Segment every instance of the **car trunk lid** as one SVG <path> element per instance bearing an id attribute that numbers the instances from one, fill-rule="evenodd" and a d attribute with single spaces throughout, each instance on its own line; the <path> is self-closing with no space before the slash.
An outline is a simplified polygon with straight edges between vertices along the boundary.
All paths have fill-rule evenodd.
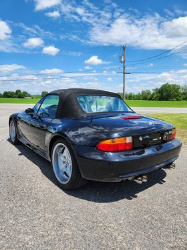
<path id="1" fill-rule="evenodd" d="M 170 124 L 161 120 L 156 119 L 145 116 L 139 115 L 135 113 L 123 113 L 119 114 L 97 115 L 92 117 L 92 123 L 94 128 L 98 127 L 105 127 L 106 130 L 108 130 L 108 138 L 124 137 L 129 136 L 133 136 L 133 148 L 141 148 L 149 146 L 154 145 L 160 144 L 169 140 L 169 136 L 173 128 L 174 127 Z M 164 133 L 168 133 L 168 137 L 163 141 L 163 136 L 166 134 Z"/>

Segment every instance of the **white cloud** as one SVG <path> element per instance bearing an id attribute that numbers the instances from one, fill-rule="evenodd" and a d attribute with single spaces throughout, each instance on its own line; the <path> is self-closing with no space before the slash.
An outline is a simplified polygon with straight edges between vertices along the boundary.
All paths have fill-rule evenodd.
<path id="1" fill-rule="evenodd" d="M 32 48 L 30 49 L 42 46 L 44 43 L 44 41 L 40 38 L 29 38 L 24 44 L 23 42 L 23 46 L 26 48 Z"/>
<path id="2" fill-rule="evenodd" d="M 44 47 L 42 51 L 44 54 L 48 54 L 54 56 L 58 53 L 59 53 L 60 50 L 57 48 L 53 46 L 46 46 L 48 47 Z"/>
<path id="3" fill-rule="evenodd" d="M 81 16 L 85 14 L 85 12 L 84 8 L 82 8 L 78 7 L 77 9 L 76 7 L 76 11 L 80 16 L 81 14 Z"/>
<path id="4" fill-rule="evenodd" d="M 21 23 L 17 23 L 14 25 L 18 28 L 19 28 L 23 29 L 21 31 L 25 36 L 25 34 L 29 36 L 30 37 L 40 37 L 44 38 L 53 39 L 55 35 L 54 34 L 54 33 L 47 31 L 43 29 L 38 25 L 26 26 L 25 24 Z"/>
<path id="5" fill-rule="evenodd" d="M 148 90 L 146 89 L 152 90 L 159 87 L 165 83 L 176 84 L 180 85 L 182 86 L 186 84 L 187 78 L 187 70 L 173 70 L 164 72 L 158 73 L 151 74 L 153 73 L 130 75 L 129 76 L 126 82 L 127 88 L 127 92 L 132 92 L 136 93 L 141 91 L 144 90 Z M 122 89 L 122 84 L 121 86 L 121 91 Z"/>
<path id="6" fill-rule="evenodd" d="M 85 66 L 86 71 L 87 70 L 91 70 L 93 68 L 89 66 Z"/>
<path id="7" fill-rule="evenodd" d="M 101 10 L 96 4 L 86 0 L 84 0 L 79 3 L 76 1 L 44 0 L 34 0 L 38 3 L 37 8 L 41 9 L 59 4 L 59 12 L 66 21 L 75 22 L 73 21 L 85 23 L 88 25 L 87 39 L 84 39 L 76 33 L 70 32 L 72 33 L 61 35 L 61 39 L 75 40 L 85 44 L 99 45 L 120 46 L 125 43 L 129 46 L 147 49 L 170 49 L 187 40 L 187 11 L 176 10 L 172 11 L 168 9 L 164 9 L 164 12 L 168 14 L 161 17 L 158 13 L 150 14 L 142 14 L 135 9 L 126 10 L 118 5 L 112 2 L 109 4 L 105 4 Z M 174 19 L 175 14 L 183 15 Z"/>
<path id="8" fill-rule="evenodd" d="M 112 45 L 119 46 L 125 43 L 129 46 L 135 47 L 139 47 L 145 49 L 169 49 L 181 43 L 187 39 L 187 17 L 180 17 L 176 19 L 169 21 L 160 17 L 157 13 L 153 16 L 143 16 L 142 18 L 138 18 L 134 16 L 121 15 L 120 17 L 115 19 L 106 25 L 107 24 L 93 25 L 89 32 L 90 41 L 92 44 L 103 45 Z"/>
<path id="9" fill-rule="evenodd" d="M 94 65 L 105 64 L 109 64 L 110 62 L 103 61 L 102 59 L 101 59 L 96 55 L 92 56 L 88 59 L 86 60 L 85 61 L 86 64 Z"/>
<path id="10" fill-rule="evenodd" d="M 183 10 L 185 11 L 177 9 L 175 10 L 176 14 L 177 14 L 181 16 L 181 15 L 185 15 L 186 16 L 187 15 L 187 11 Z"/>
<path id="11" fill-rule="evenodd" d="M 86 0 L 79 4 L 74 1 L 62 2 L 60 6 L 60 10 L 64 18 L 69 20 L 88 24 L 88 39 L 83 40 L 82 38 L 74 34 L 66 34 L 65 38 L 72 40 L 76 40 L 87 44 L 120 46 L 125 43 L 129 46 L 147 49 L 169 49 L 176 46 L 186 40 L 187 40 L 187 15 L 182 17 L 174 18 L 173 12 L 168 9 L 163 10 L 168 14 L 163 17 L 158 14 L 159 13 L 141 15 L 137 10 L 131 8 L 130 12 L 125 10 L 116 4 L 109 4 L 100 9 L 95 5 Z M 183 13 L 183 15 L 187 13 Z"/>
<path id="12" fill-rule="evenodd" d="M 63 73 L 65 72 L 61 69 L 57 69 L 55 68 L 53 69 L 46 69 L 41 71 L 42 74 L 58 74 Z"/>
<path id="13" fill-rule="evenodd" d="M 7 39 L 3 40 L 0 40 L 0 51 L 3 52 L 8 52 L 8 53 L 12 52 L 17 53 L 21 51 L 20 45 L 15 44 L 11 39 Z"/>
<path id="14" fill-rule="evenodd" d="M 0 71 L 3 72 L 9 72 L 21 69 L 25 69 L 26 67 L 22 65 L 12 64 L 7 64 L 3 65 L 0 65 Z"/>
<path id="15" fill-rule="evenodd" d="M 63 73 L 63 76 L 57 77 L 52 76 L 48 75 L 54 73 L 64 71 L 60 69 L 46 69 L 39 72 L 47 75 L 49 77 L 36 75 L 33 73 L 29 75 L 25 75 L 13 74 L 10 76 L 0 77 L 0 92 L 5 92 L 3 91 L 10 90 L 14 91 L 19 88 L 20 90 L 30 89 L 31 94 L 37 94 L 41 93 L 44 89 L 47 91 L 51 91 L 55 89 L 64 88 L 74 87 L 91 88 L 95 87 L 96 88 L 107 90 L 114 92 L 122 92 L 122 84 L 113 84 L 113 82 L 122 83 L 121 75 L 115 75 L 104 73 L 85 73 L 81 72 L 77 73 Z M 166 71 L 166 72 L 151 74 L 133 74 L 128 76 L 126 80 L 127 92 L 131 92 L 136 93 L 146 89 L 150 89 L 151 90 L 158 87 L 167 82 L 174 84 L 184 85 L 187 80 L 187 70 L 182 69 L 180 70 Z M 9 84 L 6 83 L 9 82 Z"/>
<path id="16" fill-rule="evenodd" d="M 0 20 L 0 40 L 3 40 L 9 38 L 11 34 L 11 30 L 7 23 L 3 21 Z"/>
<path id="17" fill-rule="evenodd" d="M 148 66 L 150 68 L 152 68 L 154 66 L 151 62 Z"/>
<path id="18" fill-rule="evenodd" d="M 82 55 L 82 52 L 76 51 L 63 51 L 62 54 L 65 55 L 70 56 L 74 56 L 78 57 Z"/>
<path id="19" fill-rule="evenodd" d="M 55 6 L 60 4 L 61 2 L 61 0 L 35 0 L 36 4 L 35 9 L 37 10 L 41 10 Z"/>
<path id="20" fill-rule="evenodd" d="M 187 16 L 183 17 L 180 17 L 176 19 L 174 19 L 170 21 L 164 22 L 163 24 L 163 28 L 165 31 L 165 35 L 168 37 L 172 37 L 170 38 L 175 37 L 173 38 L 181 37 L 186 37 L 187 35 Z"/>
<path id="21" fill-rule="evenodd" d="M 48 12 L 44 14 L 49 17 L 56 18 L 60 17 L 60 15 L 59 11 L 55 11 L 51 12 Z"/>
<path id="22" fill-rule="evenodd" d="M 164 9 L 164 11 L 167 15 L 172 16 L 174 16 L 174 13 L 168 9 Z"/>

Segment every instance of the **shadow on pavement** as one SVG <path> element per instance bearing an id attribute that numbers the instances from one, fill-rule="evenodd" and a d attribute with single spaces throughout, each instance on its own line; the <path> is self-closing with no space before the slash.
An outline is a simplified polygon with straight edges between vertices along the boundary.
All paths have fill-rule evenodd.
<path id="1" fill-rule="evenodd" d="M 90 181 L 84 186 L 76 190 L 72 191 L 62 191 L 69 195 L 73 196 L 77 198 L 99 203 L 108 203 L 118 201 L 122 199 L 126 199 L 131 200 L 138 197 L 138 193 L 150 188 L 156 184 L 165 184 L 164 178 L 166 177 L 166 172 L 162 169 L 155 171 L 148 174 L 148 182 L 140 184 L 130 181 L 124 181 L 116 183 L 106 183 Z M 33 163 L 38 166 L 43 174 L 54 184 L 58 186 L 50 163 L 34 152 L 32 150 L 21 144 L 15 147 L 20 151 L 19 155 L 23 155 L 29 159 Z"/>

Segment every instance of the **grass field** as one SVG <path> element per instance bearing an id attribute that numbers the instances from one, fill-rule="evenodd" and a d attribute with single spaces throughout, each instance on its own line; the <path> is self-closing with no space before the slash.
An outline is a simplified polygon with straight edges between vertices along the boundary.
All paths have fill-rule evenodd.
<path id="1" fill-rule="evenodd" d="M 176 127 L 177 131 L 177 138 L 183 142 L 183 143 L 187 145 L 187 114 L 172 114 L 160 113 L 157 113 L 153 114 L 146 114 L 149 116 L 156 118 L 161 119 L 168 122 L 173 124 Z"/>
<path id="2" fill-rule="evenodd" d="M 187 108 L 187 101 L 153 101 L 135 100 L 126 100 L 127 104 L 131 107 L 170 107 L 183 108 Z M 22 103 L 29 104 L 33 104 L 37 103 L 39 99 L 27 99 L 9 98 L 0 98 L 0 103 L 11 103 L 24 104 Z"/>
<path id="3" fill-rule="evenodd" d="M 138 100 L 126 100 L 127 104 L 131 107 L 170 107 L 183 108 L 187 108 L 187 101 L 154 101 Z"/>
<path id="4" fill-rule="evenodd" d="M 10 103 L 15 104 L 13 103 L 18 104 L 35 104 L 40 100 L 38 99 L 28 99 L 14 98 L 0 98 L 0 103 Z"/>

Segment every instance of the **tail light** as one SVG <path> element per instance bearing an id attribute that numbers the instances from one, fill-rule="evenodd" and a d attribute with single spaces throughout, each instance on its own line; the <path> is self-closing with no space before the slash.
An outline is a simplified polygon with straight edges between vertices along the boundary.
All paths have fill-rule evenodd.
<path id="1" fill-rule="evenodd" d="M 96 148 L 101 151 L 110 152 L 117 152 L 121 151 L 132 150 L 133 146 L 133 140 L 131 136 L 129 137 L 124 137 L 112 139 L 106 140 L 99 142 Z"/>
<path id="2" fill-rule="evenodd" d="M 172 131 L 170 139 L 171 140 L 175 139 L 177 131 L 176 132 L 176 128 L 175 127 Z"/>

